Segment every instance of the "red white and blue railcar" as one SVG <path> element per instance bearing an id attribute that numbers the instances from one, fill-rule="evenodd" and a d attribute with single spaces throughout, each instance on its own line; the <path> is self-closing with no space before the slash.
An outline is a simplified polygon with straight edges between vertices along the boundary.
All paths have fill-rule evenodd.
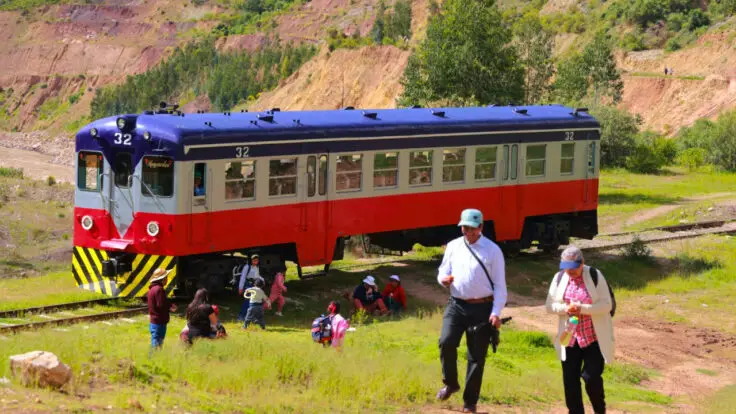
<path id="1" fill-rule="evenodd" d="M 83 128 L 76 136 L 77 181 L 75 203 L 73 274 L 80 287 L 109 295 L 129 297 L 145 295 L 149 277 L 158 266 L 173 269 L 167 289 L 189 292 L 199 286 L 221 291 L 248 254 L 259 252 L 264 272 L 272 272 L 288 260 L 303 266 L 326 264 L 341 258 L 346 237 L 366 233 L 373 244 L 394 250 L 410 250 L 414 243 L 439 246 L 459 234 L 456 225 L 461 210 L 472 206 L 484 212 L 486 234 L 509 250 L 529 247 L 534 241 L 547 250 L 568 242 L 569 237 L 593 238 L 597 233 L 598 165 L 600 126 L 586 111 L 554 105 L 548 106 L 422 109 L 351 110 L 186 114 L 173 110 L 150 111 L 97 120 Z"/>

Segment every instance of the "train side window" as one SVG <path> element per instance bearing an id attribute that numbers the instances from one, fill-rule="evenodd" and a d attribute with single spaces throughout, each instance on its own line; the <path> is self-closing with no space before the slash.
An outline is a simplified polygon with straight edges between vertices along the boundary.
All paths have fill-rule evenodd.
<path id="1" fill-rule="evenodd" d="M 117 187 L 125 188 L 129 188 L 129 178 L 133 171 L 132 160 L 132 155 L 129 153 L 122 152 L 116 154 L 115 159 L 114 175 L 115 183 Z"/>
<path id="2" fill-rule="evenodd" d="M 225 200 L 251 199 L 255 199 L 256 169 L 256 160 L 249 160 L 247 161 L 229 162 L 225 164 Z"/>
<path id="3" fill-rule="evenodd" d="M 526 148 L 526 160 L 525 175 L 529 177 L 537 177 L 545 175 L 545 171 L 546 145 L 528 145 Z"/>
<path id="4" fill-rule="evenodd" d="M 376 153 L 374 159 L 374 187 L 378 188 L 379 187 L 396 187 L 398 184 L 398 152 L 389 152 L 387 153 Z"/>
<path id="5" fill-rule="evenodd" d="M 174 187 L 174 161 L 171 157 L 155 156 L 147 156 L 143 157 L 142 180 L 145 185 L 141 189 L 143 195 L 148 197 L 155 196 L 169 197 L 173 195 Z M 151 194 L 148 189 L 153 193 Z"/>
<path id="6" fill-rule="evenodd" d="M 327 175 L 328 159 L 326 155 L 321 155 L 319 161 L 319 174 L 320 178 L 319 185 L 319 195 L 325 195 L 327 186 Z"/>
<path id="7" fill-rule="evenodd" d="M 506 180 L 510 179 L 509 178 L 509 167 L 510 167 L 509 163 L 510 159 L 509 150 L 509 145 L 504 145 L 503 148 L 504 171 L 504 175 L 503 179 Z"/>
<path id="8" fill-rule="evenodd" d="M 193 190 L 193 195 L 196 197 L 202 197 L 206 195 L 206 163 L 197 163 L 194 165 Z"/>
<path id="9" fill-rule="evenodd" d="M 562 174 L 573 174 L 574 168 L 574 153 L 575 143 L 563 143 L 561 147 L 560 172 Z"/>
<path id="10" fill-rule="evenodd" d="M 99 178 L 103 171 L 103 157 L 101 153 L 82 151 L 79 154 L 77 175 L 78 185 L 78 189 L 86 191 L 102 191 L 102 180 Z"/>
<path id="11" fill-rule="evenodd" d="M 511 166 L 510 170 L 511 174 L 511 179 L 513 180 L 517 179 L 518 165 L 518 144 L 513 144 L 511 148 Z"/>
<path id="12" fill-rule="evenodd" d="M 442 175 L 444 183 L 460 183 L 464 182 L 465 174 L 465 158 L 466 148 L 452 148 L 443 150 L 443 168 Z"/>
<path id="13" fill-rule="evenodd" d="M 269 196 L 296 195 L 297 189 L 297 158 L 282 158 L 282 159 L 269 160 Z"/>
<path id="14" fill-rule="evenodd" d="M 596 148 L 596 144 L 595 142 L 591 142 L 589 147 L 588 162 L 588 170 L 591 174 L 595 172 L 595 164 Z"/>
<path id="15" fill-rule="evenodd" d="M 475 160 L 475 181 L 490 180 L 494 180 L 496 175 L 497 153 L 497 147 L 484 147 L 476 149 Z"/>
<path id="16" fill-rule="evenodd" d="M 431 184 L 432 178 L 432 159 L 433 151 L 415 151 L 409 153 L 409 185 L 427 185 Z"/>
<path id="17" fill-rule="evenodd" d="M 308 196 L 311 197 L 315 195 L 316 191 L 316 179 L 317 175 L 316 166 L 316 156 L 309 156 L 307 160 L 307 166 L 308 188 Z"/>
<path id="18" fill-rule="evenodd" d="M 354 154 L 350 155 L 343 155 L 337 156 L 336 165 L 336 185 L 335 189 L 339 192 L 344 191 L 355 191 L 361 189 L 362 167 L 362 154 Z"/>

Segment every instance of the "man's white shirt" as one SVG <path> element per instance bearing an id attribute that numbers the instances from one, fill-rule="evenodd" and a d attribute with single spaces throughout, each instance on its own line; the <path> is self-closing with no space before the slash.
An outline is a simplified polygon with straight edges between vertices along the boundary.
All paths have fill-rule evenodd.
<path id="1" fill-rule="evenodd" d="M 470 247 L 484 264 L 494 284 L 493 291 L 484 270 L 465 245 L 464 236 L 450 241 L 447 245 L 442 262 L 439 268 L 437 279 L 439 284 L 445 276 L 452 275 L 454 280 L 450 287 L 451 296 L 460 299 L 475 299 L 487 297 L 493 295 L 493 304 L 492 315 L 500 316 L 507 300 L 507 290 L 505 278 L 505 263 L 501 249 L 488 238 L 482 236 Z"/>

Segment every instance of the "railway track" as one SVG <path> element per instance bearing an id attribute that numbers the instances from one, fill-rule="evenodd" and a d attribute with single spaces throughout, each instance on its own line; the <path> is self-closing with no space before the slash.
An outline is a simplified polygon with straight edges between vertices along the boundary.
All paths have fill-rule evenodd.
<path id="1" fill-rule="evenodd" d="M 147 307 L 137 307 L 129 309 L 87 315 L 82 315 L 65 318 L 54 319 L 46 321 L 24 323 L 18 324 L 3 324 L 4 326 L 0 326 L 0 334 L 5 333 L 15 333 L 21 331 L 42 328 L 52 326 L 59 326 L 83 322 L 92 322 L 138 315 L 147 312 Z"/>

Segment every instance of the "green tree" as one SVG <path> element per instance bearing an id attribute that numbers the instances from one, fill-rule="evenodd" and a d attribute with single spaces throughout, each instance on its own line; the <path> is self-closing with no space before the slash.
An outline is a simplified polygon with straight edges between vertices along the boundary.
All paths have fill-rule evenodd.
<path id="1" fill-rule="evenodd" d="M 597 104 L 599 95 L 610 97 L 614 103 L 618 103 L 621 99 L 624 85 L 619 72 L 616 66 L 612 45 L 610 37 L 603 32 L 598 32 L 591 43 L 586 46 L 583 51 L 583 59 L 587 73 L 589 74 L 589 83 L 593 88 L 595 103 Z"/>
<path id="2" fill-rule="evenodd" d="M 557 71 L 557 75 L 552 86 L 556 100 L 572 106 L 576 105 L 584 99 L 587 93 L 588 87 L 588 81 L 582 54 L 575 54 L 558 63 Z"/>
<path id="3" fill-rule="evenodd" d="M 591 111 L 601 125 L 601 165 L 605 167 L 622 167 L 626 165 L 626 160 L 637 147 L 636 137 L 642 122 L 638 116 L 634 116 L 626 111 L 610 106 L 600 106 Z M 642 149 L 641 156 L 645 155 Z"/>
<path id="4" fill-rule="evenodd" d="M 383 40 L 385 32 L 385 15 L 386 7 L 384 1 L 380 0 L 377 6 L 377 12 L 375 20 L 371 30 L 371 36 L 373 40 L 376 44 L 381 44 Z"/>
<path id="5" fill-rule="evenodd" d="M 397 0 L 394 6 L 391 37 L 396 40 L 402 38 L 411 39 L 411 30 L 412 12 L 410 0 Z"/>
<path id="6" fill-rule="evenodd" d="M 476 103 L 481 104 L 519 102 L 523 99 L 524 72 L 515 48 L 510 44 L 511 32 L 503 23 L 501 15 L 494 0 L 478 0 L 470 2 L 462 0 L 448 0 L 443 3 L 443 12 L 431 17 L 425 38 L 411 57 L 401 81 L 404 90 L 398 101 L 399 105 L 406 106 L 416 104 L 427 105 L 440 102 L 450 105 Z"/>
<path id="7" fill-rule="evenodd" d="M 518 20 L 514 27 L 514 33 L 520 58 L 525 70 L 525 95 L 524 102 L 528 104 L 538 103 L 547 93 L 549 88 L 549 82 L 554 70 L 552 58 L 554 38 L 554 34 L 542 26 L 538 12 L 531 11 Z"/>

